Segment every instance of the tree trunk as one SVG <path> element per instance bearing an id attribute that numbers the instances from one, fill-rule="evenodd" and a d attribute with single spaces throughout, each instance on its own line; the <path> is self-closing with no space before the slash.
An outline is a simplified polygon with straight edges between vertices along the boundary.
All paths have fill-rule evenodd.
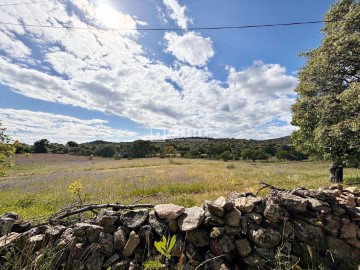
<path id="1" fill-rule="evenodd" d="M 343 166 L 336 162 L 333 162 L 329 170 L 330 174 L 329 178 L 330 182 L 339 183 L 343 182 Z"/>

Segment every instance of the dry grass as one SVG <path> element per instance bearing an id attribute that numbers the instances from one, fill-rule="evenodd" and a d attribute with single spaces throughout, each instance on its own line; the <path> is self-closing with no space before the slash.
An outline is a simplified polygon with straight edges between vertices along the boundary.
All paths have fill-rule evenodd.
<path id="1" fill-rule="evenodd" d="M 85 157 L 49 154 L 34 154 L 30 157 L 16 156 L 15 165 L 9 172 L 9 176 L 0 179 L 0 214 L 7 211 L 16 211 L 25 218 L 31 218 L 36 216 L 50 214 L 64 206 L 76 203 L 76 197 L 67 190 L 69 184 L 76 180 L 81 181 L 84 186 L 82 195 L 84 203 L 108 202 L 131 203 L 146 196 L 141 202 L 163 203 L 172 202 L 188 206 L 202 203 L 206 199 L 214 199 L 221 195 L 226 195 L 232 192 L 256 192 L 259 187 L 258 183 L 261 180 L 273 185 L 285 188 L 291 188 L 299 186 L 310 188 L 327 185 L 327 173 L 329 165 L 327 162 L 278 162 L 270 163 L 230 162 L 202 160 L 175 159 L 175 164 L 170 164 L 167 159 L 151 158 L 132 160 L 118 160 L 99 158 L 89 159 Z M 355 179 L 358 173 L 355 169 L 345 169 L 345 178 Z"/>

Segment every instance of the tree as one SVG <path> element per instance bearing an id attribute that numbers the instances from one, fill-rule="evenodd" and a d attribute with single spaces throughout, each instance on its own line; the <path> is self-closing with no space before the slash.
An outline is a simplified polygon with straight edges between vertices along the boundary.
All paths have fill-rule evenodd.
<path id="1" fill-rule="evenodd" d="M 33 148 L 33 152 L 36 153 L 48 153 L 48 149 L 50 142 L 46 139 L 42 139 L 40 140 L 39 140 L 35 142 L 34 143 Z"/>
<path id="2" fill-rule="evenodd" d="M 101 145 L 96 149 L 95 154 L 95 155 L 103 157 L 113 157 L 114 153 L 115 155 L 115 150 L 113 145 Z"/>
<path id="3" fill-rule="evenodd" d="M 221 153 L 220 157 L 224 160 L 223 161 L 227 162 L 228 160 L 232 160 L 233 158 L 233 157 L 232 153 L 228 150 L 227 151 L 223 151 L 225 152 Z"/>
<path id="4" fill-rule="evenodd" d="M 74 147 L 78 147 L 79 146 L 78 143 L 77 143 L 73 141 L 68 141 L 66 145 L 71 148 Z"/>
<path id="5" fill-rule="evenodd" d="M 316 49 L 308 51 L 302 54 L 307 57 L 307 63 L 299 73 L 299 83 L 295 90 L 298 94 L 297 102 L 292 106 L 292 124 L 300 128 L 292 134 L 293 144 L 301 151 L 307 154 L 333 161 L 330 173 L 330 181 L 342 182 L 342 165 L 359 167 L 360 159 L 360 34 L 360 3 L 355 0 L 343 0 L 335 3 L 325 15 L 325 26 L 322 30 L 324 35 L 321 46 Z"/>
<path id="6" fill-rule="evenodd" d="M 5 176 L 5 171 L 6 167 L 10 167 L 12 164 L 11 158 L 15 153 L 16 149 L 16 145 L 19 142 L 11 143 L 11 140 L 9 136 L 5 134 L 6 129 L 2 127 L 1 128 L 2 125 L 0 121 L 0 177 L 1 176 Z"/>
<path id="7" fill-rule="evenodd" d="M 164 151 L 164 155 L 168 157 L 170 163 L 172 163 L 173 159 L 176 155 L 176 151 L 174 146 L 172 145 L 167 145 L 166 147 L 165 145 Z"/>

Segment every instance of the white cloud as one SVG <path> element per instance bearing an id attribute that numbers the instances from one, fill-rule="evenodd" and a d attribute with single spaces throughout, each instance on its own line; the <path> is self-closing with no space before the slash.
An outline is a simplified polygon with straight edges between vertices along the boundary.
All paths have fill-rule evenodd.
<path id="1" fill-rule="evenodd" d="M 192 32 L 188 32 L 182 35 L 178 35 L 173 32 L 168 32 L 163 36 L 167 43 L 167 47 L 165 51 L 171 53 L 179 60 L 190 64 L 194 66 L 202 66 L 206 65 L 210 58 L 214 57 L 214 51 L 212 46 L 212 42 L 210 38 L 205 38 L 201 37 L 199 33 Z"/>
<path id="2" fill-rule="evenodd" d="M 168 15 L 171 19 L 175 20 L 179 27 L 181 27 L 183 29 L 187 29 L 188 23 L 192 23 L 192 18 L 186 16 L 185 13 L 186 10 L 186 6 L 180 6 L 180 5 L 177 0 L 163 0 L 163 2 L 166 7 L 168 11 Z"/>
<path id="3" fill-rule="evenodd" d="M 149 127 L 179 131 L 190 130 L 202 132 L 209 136 L 219 137 L 264 138 L 287 135 L 292 128 L 289 123 L 291 105 L 295 100 L 287 94 L 294 94 L 293 90 L 297 82 L 296 77 L 286 74 L 286 69 L 278 64 L 267 64 L 257 61 L 250 67 L 240 70 L 233 68 L 228 69 L 227 87 L 220 81 L 213 78 L 213 74 L 204 66 L 214 54 L 211 40 L 193 32 L 187 33 L 181 36 L 171 33 L 165 34 L 169 51 L 186 64 L 179 62 L 172 66 L 148 58 L 137 38 L 137 33 L 105 31 L 43 28 L 30 27 L 26 28 L 0 25 L 0 33 L 13 40 L 13 33 L 25 40 L 23 45 L 30 49 L 35 48 L 39 57 L 33 60 L 27 52 L 21 54 L 25 61 L 36 60 L 38 67 L 20 66 L 10 51 L 5 51 L 0 58 L 0 83 L 8 86 L 18 93 L 31 98 L 76 106 L 128 118 L 139 124 Z M 64 3 L 59 2 L 33 5 L 21 10 L 13 8 L 0 10 L 0 17 L 33 24 L 71 24 L 84 27 L 89 23 L 96 24 L 91 15 L 96 7 L 86 0 L 71 1 L 82 13 L 78 17 L 76 13 L 68 14 Z M 37 121 L 28 121 L 37 128 L 33 130 L 18 115 L 17 124 L 12 129 L 24 127 L 37 134 L 41 127 Z M 277 120 L 288 122 L 277 130 L 272 123 Z M 65 138 L 69 133 L 48 134 L 60 140 L 60 136 Z M 47 116 L 49 126 L 56 118 Z M 112 130 L 103 135 L 111 137 Z M 85 123 L 84 130 L 90 125 Z M 0 37 L 0 43 L 5 39 Z M 85 16 L 87 22 L 82 21 Z"/>
<path id="4" fill-rule="evenodd" d="M 56 142 L 65 143 L 70 140 L 78 142 L 87 142 L 100 139 L 103 140 L 116 141 L 133 139 L 137 134 L 134 132 L 124 130 L 114 129 L 106 125 L 107 121 L 96 119 L 86 120 L 62 115 L 31 111 L 27 110 L 4 109 L 0 109 L 0 120 L 7 129 L 7 133 L 14 139 L 31 144 L 35 141 L 45 138 L 52 142 Z"/>

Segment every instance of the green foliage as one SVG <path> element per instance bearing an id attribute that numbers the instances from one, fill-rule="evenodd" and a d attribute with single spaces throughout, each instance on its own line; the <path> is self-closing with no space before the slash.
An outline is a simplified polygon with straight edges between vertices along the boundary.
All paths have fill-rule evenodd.
<path id="1" fill-rule="evenodd" d="M 50 142 L 46 139 L 42 139 L 37 141 L 36 141 L 33 146 L 33 152 L 36 153 L 48 153 L 48 149 Z"/>
<path id="2" fill-rule="evenodd" d="M 176 242 L 176 235 L 173 235 L 171 238 L 167 239 L 166 236 L 162 236 L 161 241 L 155 241 L 154 244 L 155 247 L 158 252 L 165 257 L 165 258 L 167 262 L 171 257 L 171 252 Z M 146 269 L 159 268 L 163 268 L 167 266 L 159 261 L 147 261 L 143 264 L 145 268 Z"/>
<path id="3" fill-rule="evenodd" d="M 220 156 L 226 163 L 228 160 L 232 160 L 233 158 L 233 156 L 231 152 L 227 150 L 228 151 L 224 151 Z"/>
<path id="4" fill-rule="evenodd" d="M 96 149 L 95 154 L 96 156 L 107 157 L 113 157 L 114 153 L 115 155 L 115 150 L 113 145 L 101 145 Z"/>
<path id="5" fill-rule="evenodd" d="M 299 96 L 292 108 L 293 117 L 292 124 L 300 128 L 292 134 L 293 143 L 299 150 L 316 157 L 328 159 L 351 166 L 359 167 L 360 163 L 360 39 L 359 31 L 360 27 L 360 5 L 358 1 L 352 0 L 342 0 L 336 2 L 325 15 L 325 21 L 328 21 L 322 30 L 324 34 L 321 46 L 314 50 L 310 50 L 303 54 L 308 60 L 306 66 L 299 72 L 299 84 L 295 90 Z"/>
<path id="6" fill-rule="evenodd" d="M 5 169 L 12 166 L 12 158 L 15 153 L 18 142 L 12 143 L 11 144 L 11 140 L 9 136 L 4 133 L 6 129 L 1 127 L 1 122 L 0 124 L 0 176 L 5 176 Z"/>

